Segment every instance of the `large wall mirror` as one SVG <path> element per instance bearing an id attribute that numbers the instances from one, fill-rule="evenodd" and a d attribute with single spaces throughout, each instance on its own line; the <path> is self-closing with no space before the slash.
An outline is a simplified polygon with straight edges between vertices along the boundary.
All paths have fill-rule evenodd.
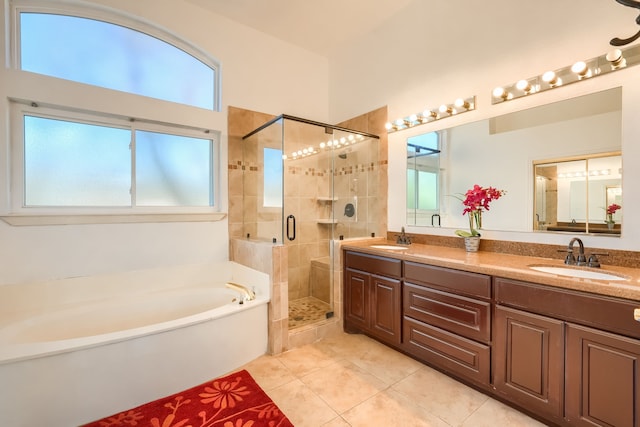
<path id="1" fill-rule="evenodd" d="M 407 165 L 408 191 L 414 195 L 408 198 L 407 223 L 414 226 L 435 226 L 463 228 L 468 226 L 468 218 L 462 215 L 461 202 L 453 196 L 464 193 L 475 184 L 506 190 L 507 194 L 491 206 L 491 211 L 483 216 L 483 228 L 487 230 L 538 232 L 607 232 L 605 209 L 622 198 L 620 166 L 599 167 L 597 159 L 606 157 L 619 162 L 621 157 L 621 131 L 622 87 L 603 91 L 463 125 L 435 132 L 425 132 L 425 140 L 438 141 L 433 151 L 424 150 L 416 151 L 416 136 L 407 140 Z M 548 199 L 544 208 L 535 204 L 543 200 L 536 194 L 544 190 L 536 186 L 539 176 L 534 169 L 557 163 L 556 170 L 568 165 L 559 160 L 585 161 L 578 166 L 589 173 L 590 169 L 611 170 L 612 176 L 587 177 L 581 185 L 577 179 L 563 179 L 561 187 L 568 186 L 573 194 L 573 206 L 560 209 L 555 219 L 550 213 Z M 415 178 L 423 171 L 434 171 L 438 171 L 428 182 L 437 182 L 437 193 Z M 552 222 L 574 222 L 584 224 L 584 229 L 562 229 L 552 226 Z M 619 209 L 614 215 L 615 225 L 610 234 L 619 234 L 622 218 Z M 429 199 L 428 190 L 438 199 L 427 208 L 416 201 Z M 577 206 L 582 203 L 583 215 L 578 215 Z M 602 181 L 602 186 L 592 186 L 596 181 Z"/>

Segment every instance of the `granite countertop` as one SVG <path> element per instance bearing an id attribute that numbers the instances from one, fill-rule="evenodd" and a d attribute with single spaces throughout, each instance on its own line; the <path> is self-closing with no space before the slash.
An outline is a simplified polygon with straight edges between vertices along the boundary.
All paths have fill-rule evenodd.
<path id="1" fill-rule="evenodd" d="M 345 242 L 340 246 L 343 248 L 371 254 L 455 269 L 563 288 L 628 299 L 640 302 L 640 269 L 606 265 L 606 260 L 600 260 L 602 267 L 598 269 L 594 268 L 580 267 L 575 268 L 604 272 L 624 277 L 628 280 L 615 281 L 570 277 L 541 272 L 528 268 L 532 265 L 538 265 L 564 267 L 563 259 L 555 259 L 481 251 L 468 253 L 464 249 L 420 244 L 412 244 L 405 250 L 373 248 L 372 245 L 396 245 L 395 242 L 382 240 L 364 240 L 362 241 Z"/>

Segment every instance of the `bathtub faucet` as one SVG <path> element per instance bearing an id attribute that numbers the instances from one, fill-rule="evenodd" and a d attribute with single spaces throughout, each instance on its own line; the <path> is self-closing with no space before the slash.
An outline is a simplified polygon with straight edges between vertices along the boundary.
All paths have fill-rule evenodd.
<path id="1" fill-rule="evenodd" d="M 232 289 L 241 293 L 243 297 L 242 301 L 250 301 L 255 300 L 256 296 L 255 292 L 240 284 L 235 283 L 231 282 L 227 282 L 225 287 Z"/>

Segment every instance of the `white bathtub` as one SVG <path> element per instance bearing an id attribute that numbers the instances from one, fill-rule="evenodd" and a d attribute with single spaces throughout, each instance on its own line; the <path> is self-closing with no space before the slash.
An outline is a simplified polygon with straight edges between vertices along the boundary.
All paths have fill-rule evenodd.
<path id="1" fill-rule="evenodd" d="M 221 263 L 183 266 L 105 276 L 64 279 L 42 283 L 0 286 L 0 424 L 8 426 L 75 426 L 184 389 L 233 370 L 267 352 L 269 279 L 267 275 L 231 262 Z M 241 294 L 224 286 L 229 280 L 255 289 L 257 299 L 239 304 Z"/>

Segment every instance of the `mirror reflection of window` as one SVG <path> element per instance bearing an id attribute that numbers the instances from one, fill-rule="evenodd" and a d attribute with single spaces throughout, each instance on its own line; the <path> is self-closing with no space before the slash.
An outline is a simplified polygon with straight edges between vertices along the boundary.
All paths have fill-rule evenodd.
<path id="1" fill-rule="evenodd" d="M 407 138 L 407 222 L 411 225 L 440 225 L 439 211 L 440 189 L 440 174 L 439 170 L 440 152 L 440 134 L 436 131 Z"/>
<path id="2" fill-rule="evenodd" d="M 538 162 L 534 165 L 535 181 L 535 197 L 534 230 L 620 234 L 622 221 L 622 208 L 617 208 L 611 215 L 607 215 L 608 209 L 614 204 L 622 207 L 621 174 L 621 156 L 615 152 L 601 155 L 587 156 L 581 159 L 561 159 L 551 162 Z"/>

